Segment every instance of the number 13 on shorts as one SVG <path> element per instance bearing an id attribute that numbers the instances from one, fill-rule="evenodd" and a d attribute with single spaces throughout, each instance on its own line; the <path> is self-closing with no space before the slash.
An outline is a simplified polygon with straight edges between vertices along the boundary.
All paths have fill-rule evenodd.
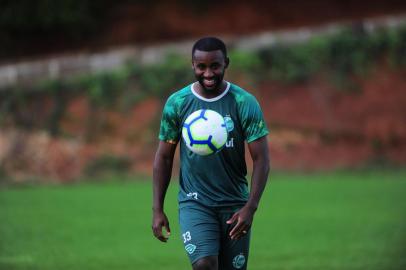
<path id="1" fill-rule="evenodd" d="M 189 231 L 185 232 L 184 234 L 182 234 L 184 244 L 185 243 L 186 243 L 192 239 L 190 232 L 191 231 Z"/>

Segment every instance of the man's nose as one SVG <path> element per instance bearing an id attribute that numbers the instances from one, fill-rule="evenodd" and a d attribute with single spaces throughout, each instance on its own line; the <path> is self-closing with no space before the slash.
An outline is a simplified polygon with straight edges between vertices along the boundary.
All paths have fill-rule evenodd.
<path id="1" fill-rule="evenodd" d="M 214 73 L 212 71 L 210 68 L 206 68 L 208 69 L 205 69 L 203 76 L 204 74 L 204 77 L 212 77 Z"/>

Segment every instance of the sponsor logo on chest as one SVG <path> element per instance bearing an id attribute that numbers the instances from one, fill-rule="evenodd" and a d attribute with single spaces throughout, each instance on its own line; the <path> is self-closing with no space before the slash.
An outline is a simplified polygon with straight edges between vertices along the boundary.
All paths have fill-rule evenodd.
<path id="1" fill-rule="evenodd" d="M 228 132 L 230 133 L 233 129 L 234 131 L 234 123 L 230 115 L 226 115 L 224 118 L 226 127 Z M 228 141 L 227 141 L 225 146 L 228 148 L 233 148 L 234 146 L 234 138 L 230 137 Z"/>

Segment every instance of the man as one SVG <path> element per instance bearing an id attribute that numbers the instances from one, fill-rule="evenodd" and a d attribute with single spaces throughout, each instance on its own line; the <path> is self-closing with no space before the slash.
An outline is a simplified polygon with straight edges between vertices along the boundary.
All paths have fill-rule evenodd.
<path id="1" fill-rule="evenodd" d="M 164 211 L 164 200 L 171 175 L 174 154 L 177 144 L 180 143 L 180 189 L 178 197 L 179 203 L 179 218 L 182 240 L 194 270 L 211 269 L 209 270 L 246 269 L 248 256 L 251 225 L 267 180 L 269 171 L 269 159 L 267 137 L 268 132 L 259 105 L 254 96 L 237 86 L 224 80 L 224 75 L 229 63 L 226 48 L 223 42 L 216 38 L 209 37 L 198 40 L 194 45 L 192 51 L 192 66 L 197 81 L 176 92 L 169 97 L 164 107 L 159 137 L 160 140 L 154 163 L 153 176 L 153 214 L 152 227 L 153 233 L 161 242 L 166 242 L 170 233 L 169 221 Z M 227 144 L 220 152 L 207 156 L 199 156 L 188 149 L 181 137 L 183 123 L 190 114 L 199 109 L 209 109 L 219 112 L 225 119 L 229 135 Z M 244 142 L 247 141 L 249 151 L 253 161 L 253 169 L 250 193 L 248 189 Z M 161 231 L 164 227 L 166 231 L 166 235 Z"/>

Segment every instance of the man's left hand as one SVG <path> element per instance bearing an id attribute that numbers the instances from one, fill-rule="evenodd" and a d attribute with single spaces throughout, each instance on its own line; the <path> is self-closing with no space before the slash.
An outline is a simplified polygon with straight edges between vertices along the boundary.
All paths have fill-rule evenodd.
<path id="1" fill-rule="evenodd" d="M 247 234 L 252 224 L 255 211 L 249 207 L 245 206 L 242 208 L 233 215 L 226 223 L 228 224 L 232 224 L 236 223 L 236 224 L 232 229 L 229 234 L 230 238 L 234 240 L 238 240 L 246 234 Z"/>

